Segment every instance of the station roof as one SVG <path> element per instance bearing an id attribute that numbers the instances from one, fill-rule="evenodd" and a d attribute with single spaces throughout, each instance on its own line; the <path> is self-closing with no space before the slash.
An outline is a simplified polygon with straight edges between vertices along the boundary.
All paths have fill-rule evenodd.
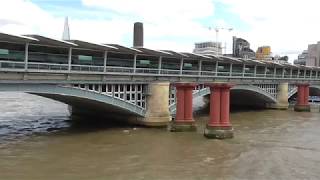
<path id="1" fill-rule="evenodd" d="M 33 41 L 38 41 L 37 39 L 30 37 L 22 36 L 18 35 L 14 35 L 5 33 L 0 33 L 0 37 L 1 41 L 14 42 L 21 43 L 25 43 Z"/>
<path id="2" fill-rule="evenodd" d="M 168 57 L 173 56 L 171 53 L 163 51 L 150 49 L 148 48 L 138 47 L 140 48 L 133 48 L 138 50 L 142 52 L 138 54 L 141 54 L 155 56 L 166 56 Z"/>
<path id="3" fill-rule="evenodd" d="M 287 64 L 288 67 L 298 68 L 300 66 L 293 64 Z"/>
<path id="4" fill-rule="evenodd" d="M 176 58 L 180 58 L 178 59 L 189 57 L 187 55 L 177 52 L 170 50 L 160 50 L 163 52 L 168 52 L 169 53 Z"/>
<path id="5" fill-rule="evenodd" d="M 257 63 L 257 64 L 261 64 L 264 65 L 265 63 L 261 61 L 253 59 L 250 60 Z"/>
<path id="6" fill-rule="evenodd" d="M 133 48 L 122 46 L 123 45 L 114 44 L 103 44 L 106 45 L 111 46 L 117 48 L 116 50 L 112 50 L 112 52 L 124 53 L 135 54 L 143 52 L 141 51 Z"/>
<path id="7" fill-rule="evenodd" d="M 313 69 L 319 70 L 320 68 L 320 67 L 313 67 Z"/>
<path id="8" fill-rule="evenodd" d="M 245 61 L 245 64 L 262 65 L 264 65 L 267 64 L 263 62 L 258 60 L 252 59 L 243 59 L 242 59 L 244 63 Z"/>
<path id="9" fill-rule="evenodd" d="M 241 64 L 243 61 L 237 58 L 226 56 L 219 56 L 219 59 L 222 59 L 220 60 L 219 61 L 231 63 L 237 63 Z"/>
<path id="10" fill-rule="evenodd" d="M 89 49 L 105 51 L 112 50 L 118 50 L 118 48 L 116 47 L 111 46 L 102 44 L 98 44 L 84 41 L 80 40 L 69 40 L 67 41 L 75 44 L 79 46 L 77 48 Z"/>
<path id="11" fill-rule="evenodd" d="M 185 52 L 181 53 L 187 56 L 187 58 L 196 59 L 194 60 L 198 59 L 201 59 L 212 60 L 212 58 L 207 56 L 193 53 Z"/>
<path id="12" fill-rule="evenodd" d="M 292 64 L 288 63 L 284 63 L 286 64 L 282 64 L 287 68 L 299 68 L 299 66 Z"/>
<path id="13" fill-rule="evenodd" d="M 35 45 L 45 45 L 50 46 L 67 47 L 73 47 L 78 46 L 78 45 L 71 42 L 64 41 L 46 37 L 38 35 L 23 35 L 35 39 L 39 41 L 32 41 L 32 44 Z"/>
<path id="14" fill-rule="evenodd" d="M 135 48 L 126 47 L 118 44 L 100 44 L 88 42 L 80 40 L 71 40 L 65 41 L 42 36 L 33 34 L 29 35 L 16 35 L 4 33 L 0 32 L 0 41 L 4 42 L 25 43 L 29 43 L 33 45 L 39 45 L 57 47 L 72 47 L 81 49 L 105 51 L 119 53 L 138 54 L 142 55 L 159 56 L 170 58 L 175 58 L 179 59 L 183 58 L 187 59 L 198 60 L 217 61 L 222 62 L 233 63 L 237 64 L 240 63 L 260 65 L 265 65 L 274 67 L 291 68 L 303 68 L 307 69 L 316 70 L 320 69 L 320 67 L 315 67 L 300 65 L 295 65 L 287 63 L 280 63 L 273 61 L 262 60 L 237 58 L 228 56 L 219 56 L 212 54 L 204 54 L 206 55 L 192 53 L 188 52 L 178 52 L 170 50 L 155 50 L 143 47 Z"/>
<path id="15" fill-rule="evenodd" d="M 307 69 L 315 69 L 315 67 L 311 66 L 307 66 L 303 65 L 299 67 L 303 67 Z"/>
<path id="16" fill-rule="evenodd" d="M 213 60 L 218 61 L 222 61 L 223 59 L 218 56 L 211 54 L 209 54 L 204 56 L 209 57 Z"/>
<path id="17" fill-rule="evenodd" d="M 242 63 L 243 61 L 245 64 L 252 65 L 256 65 L 257 66 L 261 65 L 265 65 L 267 64 L 259 60 L 253 59 L 241 59 L 243 58 L 240 59 Z"/>
<path id="18" fill-rule="evenodd" d="M 259 60 L 269 67 L 284 67 L 284 65 L 273 61 L 267 60 Z"/>

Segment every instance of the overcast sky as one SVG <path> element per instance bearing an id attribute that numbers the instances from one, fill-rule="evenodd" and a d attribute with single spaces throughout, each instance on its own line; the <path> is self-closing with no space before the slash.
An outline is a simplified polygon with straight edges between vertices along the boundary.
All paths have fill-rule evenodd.
<path id="1" fill-rule="evenodd" d="M 227 52 L 231 51 L 231 40 L 233 35 L 247 39 L 251 44 L 252 49 L 256 52 L 257 46 L 270 45 L 274 54 L 289 55 L 291 61 L 311 43 L 316 43 L 320 38 L 320 15 L 318 11 L 320 1 L 311 0 L 207 0 L 2 0 L 0 8 L 0 31 L 15 34 L 38 34 L 61 39 L 63 30 L 64 18 L 68 16 L 70 25 L 71 39 L 78 39 L 101 43 L 116 43 L 132 47 L 132 31 L 134 22 L 139 21 L 144 23 L 145 37 L 145 47 L 159 49 L 167 49 L 190 52 L 193 48 L 195 42 L 215 40 L 216 36 L 214 28 L 233 28 L 233 31 L 221 30 L 218 35 L 218 39 L 227 45 Z"/>

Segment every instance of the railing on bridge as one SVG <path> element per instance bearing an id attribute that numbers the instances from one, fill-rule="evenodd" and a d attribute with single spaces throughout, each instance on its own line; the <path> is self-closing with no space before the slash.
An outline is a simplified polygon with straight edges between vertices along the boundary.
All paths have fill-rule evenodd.
<path id="1" fill-rule="evenodd" d="M 197 77 L 208 77 L 235 78 L 258 78 L 265 79 L 263 78 L 272 79 L 293 79 L 316 80 L 320 80 L 320 73 L 310 70 L 303 70 L 307 72 L 301 73 L 300 69 L 298 72 L 289 74 L 282 73 L 282 75 L 275 73 L 243 72 L 224 72 L 214 71 L 176 70 L 167 69 L 147 68 L 120 67 L 114 66 L 107 66 L 89 65 L 67 64 L 63 63 L 59 64 L 55 63 L 28 62 L 27 64 L 21 61 L 10 61 L 0 60 L 0 71 L 6 71 L 29 72 L 48 72 L 69 73 L 71 72 L 76 73 L 78 72 L 92 74 L 113 74 L 133 75 L 137 74 L 150 75 L 176 76 Z"/>

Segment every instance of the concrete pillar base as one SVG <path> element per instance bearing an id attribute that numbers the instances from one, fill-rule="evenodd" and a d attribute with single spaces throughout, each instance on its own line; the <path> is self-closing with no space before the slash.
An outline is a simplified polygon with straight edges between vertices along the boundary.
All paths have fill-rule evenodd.
<path id="1" fill-rule="evenodd" d="M 280 83 L 278 87 L 277 96 L 276 101 L 277 99 L 276 103 L 274 103 L 267 105 L 267 108 L 281 110 L 287 110 L 289 108 L 288 97 L 288 90 L 289 84 L 287 83 Z"/>
<path id="2" fill-rule="evenodd" d="M 209 139 L 225 139 L 234 138 L 233 129 L 230 125 L 230 127 L 224 127 L 218 126 L 220 127 L 215 127 L 209 126 L 207 125 L 204 132 L 204 136 Z"/>
<path id="3" fill-rule="evenodd" d="M 154 82 L 148 85 L 149 96 L 148 94 L 147 96 L 147 102 L 146 113 L 145 117 L 141 118 L 135 118 L 137 119 L 136 123 L 147 126 L 155 127 L 158 126 L 166 126 L 171 120 L 171 118 L 169 110 L 169 87 L 170 83 L 168 82 Z"/>
<path id="4" fill-rule="evenodd" d="M 294 107 L 294 111 L 301 112 L 310 112 L 311 110 L 310 105 L 295 105 Z"/>
<path id="5" fill-rule="evenodd" d="M 267 108 L 279 110 L 287 110 L 289 108 L 289 104 L 288 103 L 284 104 L 280 104 L 276 103 L 277 104 L 269 104 L 268 103 Z"/>
<path id="6" fill-rule="evenodd" d="M 129 119 L 129 122 L 135 124 L 137 124 L 150 127 L 165 127 L 167 126 L 169 121 L 171 120 L 171 116 L 168 116 L 164 117 L 151 117 L 139 118 L 133 117 Z"/>
<path id="7" fill-rule="evenodd" d="M 189 121 L 179 122 L 173 121 L 169 124 L 168 129 L 169 131 L 174 132 L 192 132 L 196 131 L 196 126 L 194 121 Z"/>

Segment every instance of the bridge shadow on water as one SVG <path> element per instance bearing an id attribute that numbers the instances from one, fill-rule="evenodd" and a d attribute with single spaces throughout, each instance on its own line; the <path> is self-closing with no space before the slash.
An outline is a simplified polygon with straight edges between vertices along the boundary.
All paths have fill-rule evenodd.
<path id="1" fill-rule="evenodd" d="M 207 99 L 203 98 L 204 99 L 199 98 L 195 99 L 195 100 L 193 108 L 194 108 L 194 115 L 195 117 L 202 116 L 209 116 L 210 112 L 210 104 Z M 230 113 L 248 112 L 255 111 L 262 111 L 266 110 L 265 106 L 256 104 L 256 105 L 235 104 L 234 104 L 231 104 L 230 107 Z"/>
<path id="2" fill-rule="evenodd" d="M 128 122 L 126 118 L 121 116 L 116 115 L 112 117 L 102 117 L 90 115 L 86 115 L 82 116 L 71 116 L 70 119 L 70 123 L 69 121 L 70 126 L 63 131 L 69 131 L 67 132 L 78 133 L 87 132 L 100 131 L 114 129 L 130 129 L 134 128 L 141 127 L 140 125 L 136 125 Z"/>

